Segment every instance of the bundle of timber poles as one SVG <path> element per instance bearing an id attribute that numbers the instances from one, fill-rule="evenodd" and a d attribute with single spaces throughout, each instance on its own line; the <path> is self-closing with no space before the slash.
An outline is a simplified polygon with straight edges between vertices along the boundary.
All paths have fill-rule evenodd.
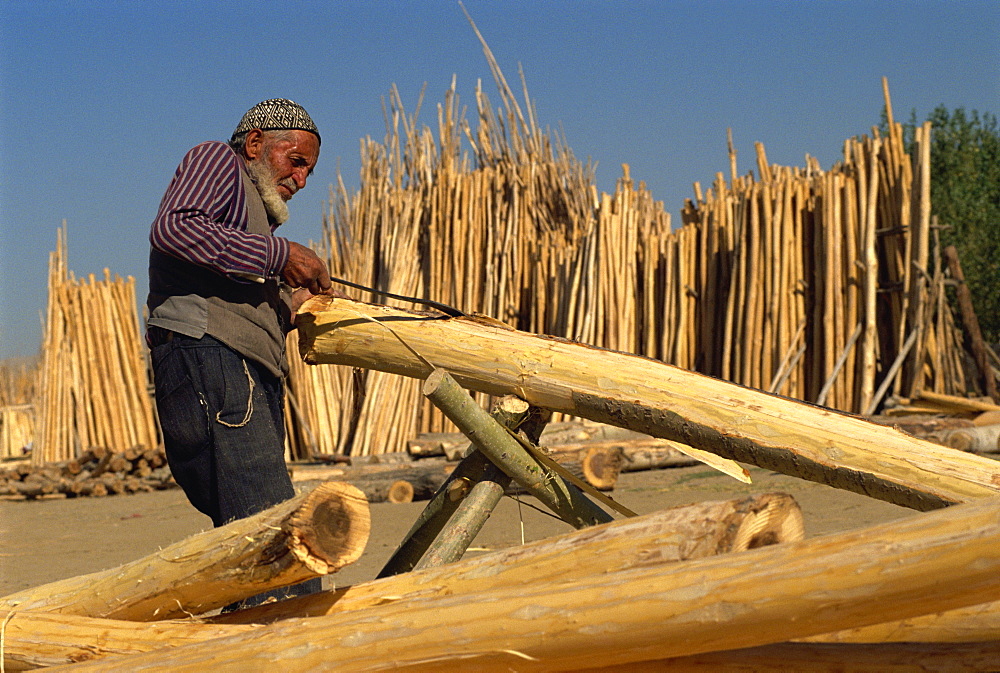
<path id="1" fill-rule="evenodd" d="M 719 173 L 713 187 L 685 204 L 679 229 L 642 183 L 635 185 L 626 166 L 613 194 L 597 194 L 592 166 L 579 163 L 562 141 L 539 131 L 527 99 L 523 109 L 491 60 L 504 106 L 495 113 L 481 88 L 476 93 L 478 128 L 465 131 L 453 85 L 439 109 L 437 135 L 406 114 L 395 91 L 385 143 L 363 142 L 361 190 L 350 197 L 342 185 L 332 193 L 323 245 L 334 275 L 384 291 L 427 298 L 490 317 L 527 332 L 555 335 L 605 348 L 638 354 L 742 384 L 853 413 L 872 414 L 888 396 L 915 397 L 924 389 L 957 396 L 976 391 L 976 382 L 966 374 L 962 342 L 944 292 L 948 273 L 934 247 L 929 180 L 929 124 L 916 128 L 913 157 L 905 152 L 901 124 L 894 122 L 886 85 L 889 134 L 846 140 L 843 161 L 824 172 L 811 157 L 804 169 L 769 165 L 763 146 L 757 145 L 756 172 L 740 176 L 732 149 L 730 182 Z M 312 436 L 293 431 L 293 456 L 304 456 L 308 445 L 322 452 L 361 455 L 404 450 L 407 439 L 421 433 L 455 430 L 438 411 L 421 399 L 414 383 L 380 373 L 338 369 L 317 373 L 298 368 L 291 373 L 291 389 Z M 403 307 L 408 305 L 346 288 L 356 298 Z M 460 149 L 463 131 L 472 146 L 474 162 Z"/>
<path id="2" fill-rule="evenodd" d="M 34 404 L 38 380 L 38 367 L 36 362 L 12 359 L 0 362 L 0 459 L 9 458 L 22 458 L 33 441 L 35 423 L 35 409 Z"/>
<path id="3" fill-rule="evenodd" d="M 34 407 L 30 404 L 0 406 L 0 458 L 19 458 L 24 456 L 25 452 L 31 445 L 34 433 Z"/>
<path id="4" fill-rule="evenodd" d="M 103 281 L 90 274 L 86 280 L 77 280 L 66 268 L 66 225 L 58 231 L 56 250 L 50 255 L 48 301 L 43 340 L 41 372 L 37 405 L 37 425 L 31 460 L 36 464 L 69 460 L 93 446 L 116 452 L 140 446 L 150 449 L 157 447 L 158 439 L 143 347 L 137 319 L 134 278 L 113 277 L 105 268 Z"/>

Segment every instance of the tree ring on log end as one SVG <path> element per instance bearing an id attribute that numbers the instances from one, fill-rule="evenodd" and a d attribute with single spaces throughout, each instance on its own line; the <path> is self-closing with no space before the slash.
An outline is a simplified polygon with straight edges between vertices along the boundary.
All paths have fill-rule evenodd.
<path id="1" fill-rule="evenodd" d="M 329 482 L 314 489 L 287 523 L 287 531 L 294 541 L 293 550 L 302 561 L 317 571 L 325 573 L 333 572 L 357 560 L 365 548 L 370 531 L 370 512 L 364 493 L 352 485 L 340 482 Z"/>

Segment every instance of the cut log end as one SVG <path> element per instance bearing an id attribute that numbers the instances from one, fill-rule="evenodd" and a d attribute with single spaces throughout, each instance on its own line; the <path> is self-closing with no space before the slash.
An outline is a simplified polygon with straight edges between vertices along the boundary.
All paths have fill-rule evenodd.
<path id="1" fill-rule="evenodd" d="M 415 488 L 411 483 L 405 480 L 397 480 L 390 485 L 387 494 L 387 502 L 398 504 L 413 502 L 415 495 Z"/>
<path id="2" fill-rule="evenodd" d="M 357 560 L 365 548 L 370 531 L 370 514 L 367 501 L 363 492 L 351 484 L 340 482 L 327 482 L 313 490 L 298 509 L 287 521 L 285 528 L 292 541 L 292 550 L 296 557 L 311 569 L 322 574 L 331 573 Z"/>
<path id="3" fill-rule="evenodd" d="M 735 552 L 786 542 L 793 542 L 805 539 L 804 524 L 801 509 L 792 496 L 784 493 L 771 493 L 743 500 L 737 505 L 733 520 L 734 524 L 732 534 L 722 537 L 718 553 Z"/>
<path id="4" fill-rule="evenodd" d="M 582 471 L 586 482 L 600 490 L 612 490 L 616 485 L 623 463 L 623 452 L 620 447 L 595 447 L 587 451 L 581 462 Z"/>

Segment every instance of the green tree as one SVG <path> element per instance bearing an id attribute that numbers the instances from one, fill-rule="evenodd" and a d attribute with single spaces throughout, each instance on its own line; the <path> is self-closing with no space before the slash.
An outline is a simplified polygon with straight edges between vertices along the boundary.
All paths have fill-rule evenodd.
<path id="1" fill-rule="evenodd" d="M 944 228 L 941 234 L 942 245 L 954 245 L 958 251 L 963 270 L 985 339 L 994 344 L 1000 343 L 1000 133 L 995 116 L 974 111 L 968 115 L 962 107 L 950 112 L 943 106 L 938 106 L 927 118 L 932 124 L 931 147 L 931 191 L 932 211 Z M 912 151 L 913 130 L 916 126 L 915 113 L 904 127 L 908 150 Z"/>

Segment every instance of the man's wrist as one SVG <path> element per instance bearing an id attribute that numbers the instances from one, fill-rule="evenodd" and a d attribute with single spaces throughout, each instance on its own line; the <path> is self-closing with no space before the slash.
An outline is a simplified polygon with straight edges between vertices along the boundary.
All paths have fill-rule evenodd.
<path id="1" fill-rule="evenodd" d="M 266 266 L 266 275 L 271 278 L 280 277 L 283 270 L 288 262 L 290 246 L 288 239 L 273 236 L 268 238 L 267 243 Z"/>

